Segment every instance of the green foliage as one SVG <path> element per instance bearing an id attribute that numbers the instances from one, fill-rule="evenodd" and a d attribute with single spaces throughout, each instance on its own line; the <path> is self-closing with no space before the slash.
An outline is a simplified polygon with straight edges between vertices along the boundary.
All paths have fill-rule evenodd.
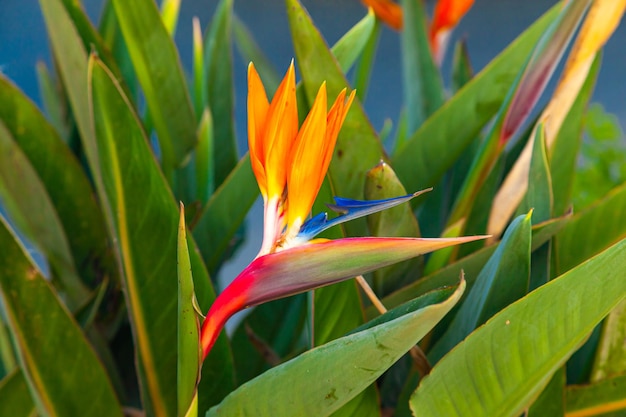
<path id="1" fill-rule="evenodd" d="M 604 196 L 614 188 L 626 182 L 626 138 L 616 117 L 606 113 L 601 104 L 594 103 L 588 110 L 583 119 L 585 133 L 580 155 L 578 168 L 574 180 L 574 194 L 573 198 L 574 206 L 577 210 L 581 210 Z"/>
<path id="2" fill-rule="evenodd" d="M 464 41 L 456 46 L 449 92 L 429 46 L 429 19 L 421 1 L 402 1 L 405 28 L 395 37 L 401 48 L 403 111 L 377 135 L 361 103 L 370 88 L 384 21 L 370 10 L 330 48 L 314 21 L 299 0 L 285 0 L 299 82 L 296 90 L 300 123 L 305 119 L 322 83 L 326 85 L 329 106 L 343 88 L 359 90 L 339 134 L 328 172 L 316 196 L 312 214 L 326 211 L 333 198 L 380 200 L 416 193 L 412 201 L 327 230 L 317 237 L 355 246 L 320 255 L 318 241 L 303 244 L 298 266 L 290 264 L 289 252 L 258 256 L 241 275 L 251 287 L 274 290 L 239 322 L 230 336 L 222 331 L 203 362 L 204 316 L 211 306 L 232 305 L 251 288 L 242 286 L 231 299 L 217 298 L 213 286 L 224 262 L 236 251 L 245 231 L 244 220 L 259 194 L 252 166 L 259 151 L 239 157 L 234 122 L 235 104 L 233 42 L 245 61 L 253 60 L 271 100 L 281 80 L 250 29 L 234 13 L 234 0 L 221 0 L 206 28 L 195 22 L 192 73 L 184 73 L 173 37 L 179 22 L 180 0 L 136 0 L 108 0 L 98 29 L 92 24 L 77 0 L 40 0 L 54 63 L 37 67 L 45 115 L 9 80 L 0 74 L 0 416 L 144 415 L 149 416 L 500 416 L 618 415 L 626 410 L 624 335 L 626 331 L 626 146 L 619 122 L 598 104 L 588 105 L 601 64 L 595 45 L 570 102 L 563 104 L 567 117 L 556 133 L 550 116 L 529 127 L 512 147 L 499 142 L 510 109 L 532 110 L 539 80 L 557 63 L 587 3 L 551 8 L 476 75 Z M 405 259 L 406 241 L 389 255 L 370 251 L 364 260 L 355 251 L 362 236 L 416 238 L 442 232 L 448 236 L 485 234 L 496 196 L 529 145 L 522 193 L 504 234 L 392 265 L 386 259 Z M 373 264 L 383 267 L 355 280 L 326 282 L 320 276 Z M 284 280 L 255 284 L 255 265 L 265 262 Z M 296 271 L 324 288 L 300 287 Z M 392 149 L 383 145 L 393 123 L 398 127 Z M 327 217 L 352 214 L 339 202 Z M 437 239 L 412 241 L 444 248 Z"/>

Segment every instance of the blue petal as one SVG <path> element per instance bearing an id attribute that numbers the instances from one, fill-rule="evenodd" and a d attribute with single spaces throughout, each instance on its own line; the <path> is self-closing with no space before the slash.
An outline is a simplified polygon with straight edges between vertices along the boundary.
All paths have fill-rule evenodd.
<path id="1" fill-rule="evenodd" d="M 326 213 L 320 213 L 304 223 L 298 235 L 298 239 L 309 240 L 318 234 L 331 227 L 344 222 L 371 214 L 390 208 L 408 201 L 429 189 L 404 196 L 381 200 L 370 200 L 366 201 L 335 197 L 335 204 L 327 204 L 328 207 L 335 212 L 340 213 L 340 215 L 334 218 L 329 220 Z"/>

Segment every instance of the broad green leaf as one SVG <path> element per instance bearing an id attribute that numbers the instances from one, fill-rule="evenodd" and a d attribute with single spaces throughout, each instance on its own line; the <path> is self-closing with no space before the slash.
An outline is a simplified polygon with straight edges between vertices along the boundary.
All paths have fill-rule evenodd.
<path id="1" fill-rule="evenodd" d="M 602 331 L 596 354 L 590 379 L 593 381 L 599 381 L 621 375 L 626 373 L 626 354 L 624 350 L 623 342 L 626 338 L 626 302 L 621 302 L 608 316 L 602 326 Z"/>
<path id="2" fill-rule="evenodd" d="M 94 197 L 94 192 L 79 162 L 32 102 L 8 81 L 0 76 L 0 118 L 12 134 L 16 144 L 28 159 L 45 190 L 45 194 L 53 206 L 80 274 L 84 281 L 92 284 L 98 281 L 102 275 L 116 276 L 108 246 L 108 239 L 104 217 Z M 38 205 L 35 210 L 23 210 L 21 214 L 36 217 L 43 213 Z M 44 234 L 29 237 L 36 243 L 43 238 Z M 46 225 L 51 228 L 55 225 L 51 222 Z M 36 197 L 34 203 L 40 200 Z"/>
<path id="3" fill-rule="evenodd" d="M 237 163 L 237 145 L 234 128 L 234 118 L 233 114 L 234 104 L 232 55 L 231 50 L 231 19 L 233 12 L 233 0 L 221 0 L 218 5 L 204 41 L 205 51 L 205 85 L 207 93 L 207 104 L 211 110 L 214 122 L 215 152 L 214 166 L 215 174 L 215 182 L 217 186 L 223 183 L 229 174 L 235 167 Z"/>
<path id="4" fill-rule="evenodd" d="M 411 407 L 416 416 L 519 416 L 546 385 L 554 373 L 582 343 L 593 329 L 626 295 L 626 282 L 620 272 L 626 267 L 626 239 L 576 268 L 532 292 L 522 299 L 501 311 L 483 326 L 478 329 L 441 360 L 421 383 L 411 399 Z M 528 348 L 532 347 L 532 355 L 528 354 Z"/>
<path id="5" fill-rule="evenodd" d="M 401 34 L 404 106 L 406 110 L 409 135 L 413 134 L 444 102 L 444 89 L 440 73 L 431 53 L 428 36 L 428 25 L 424 2 L 411 0 L 400 0 L 403 14 L 403 29 Z"/>
<path id="6" fill-rule="evenodd" d="M 623 214 L 626 210 L 626 184 L 613 190 L 604 198 L 582 212 L 574 215 L 566 227 L 556 236 L 555 251 L 556 272 L 560 274 L 565 272 L 608 247 L 626 237 L 626 218 Z"/>
<path id="7" fill-rule="evenodd" d="M 300 346 L 299 340 L 304 328 L 307 309 L 307 294 L 303 294 L 266 303 L 256 306 L 237 328 L 232 337 L 233 353 L 237 370 L 237 378 L 240 383 L 246 382 L 260 374 L 271 366 L 276 365 Z"/>
<path id="8" fill-rule="evenodd" d="M 197 415 L 197 383 L 199 378 L 200 362 L 199 321 L 194 308 L 194 290 L 192 270 L 186 234 L 184 207 L 181 202 L 180 219 L 178 233 L 177 255 L 178 263 L 177 271 L 178 279 L 178 309 L 177 342 L 178 346 L 177 381 L 178 416 L 184 415 L 195 404 Z"/>
<path id="9" fill-rule="evenodd" d="M 397 148 L 392 159 L 392 164 L 401 181 L 408 190 L 418 190 L 435 185 L 498 110 L 510 87 L 535 44 L 558 13 L 560 6 L 556 6 L 543 16 L 488 65 L 437 111 L 402 145 Z"/>
<path id="10" fill-rule="evenodd" d="M 9 214 L 9 219 L 44 253 L 50 265 L 54 279 L 58 279 L 63 293 L 67 294 L 69 306 L 74 309 L 87 299 L 89 293 L 87 288 L 81 280 L 72 254 L 67 235 L 45 187 L 34 168 L 5 125 L 0 120 L 0 197 Z"/>
<path id="11" fill-rule="evenodd" d="M 122 417 L 122 412 L 106 373 L 94 352 L 77 325 L 59 299 L 50 284 L 41 276 L 2 219 L 0 219 L 0 245 L 3 249 L 0 253 L 0 298 L 20 364 L 39 414 L 47 416 L 96 415 Z"/>
<path id="12" fill-rule="evenodd" d="M 383 148 L 360 104 L 356 99 L 348 113 L 341 129 L 330 166 L 329 172 L 334 194 L 344 197 L 361 199 L 363 195 L 365 176 L 366 172 L 378 163 L 384 156 Z M 287 10 L 297 60 L 302 76 L 302 80 L 308 101 L 312 102 L 321 84 L 326 81 L 328 96 L 334 99 L 343 88 L 350 88 L 339 65 L 306 11 L 297 0 L 286 0 Z M 364 229 L 364 221 L 345 224 L 349 236 Z"/>
<path id="13" fill-rule="evenodd" d="M 421 237 L 418 224 L 409 204 L 403 204 L 371 215 L 367 219 L 371 236 L 384 237 Z M 373 274 L 376 293 L 383 296 L 394 290 L 415 280 L 419 276 L 423 262 L 423 258 L 417 258 L 377 270 Z M 397 178 L 392 168 L 383 161 L 367 173 L 364 195 L 366 200 L 380 200 L 405 195 L 407 192 Z"/>
<path id="14" fill-rule="evenodd" d="M 176 264 L 178 213 L 172 195 L 152 153 L 137 116 L 113 78 L 101 62 L 92 56 L 90 63 L 90 94 L 104 189 L 100 190 L 111 215 L 112 232 L 117 238 L 127 305 L 135 338 L 144 407 L 151 413 L 158 416 L 176 415 L 176 390 L 172 388 L 172 381 L 176 381 L 177 325 L 177 269 Z M 197 299 L 201 307 L 206 309 L 214 297 L 208 276 L 197 256 L 195 245 L 190 241 L 190 254 Z M 221 347 L 212 362 L 206 364 L 213 368 L 206 373 L 221 375 L 228 372 L 229 358 L 223 345 L 226 341 L 222 338 L 218 343 Z M 207 378 L 207 382 L 225 385 L 227 379 Z M 118 135 L 119 131 L 125 131 L 123 138 Z M 223 367 L 216 370 L 216 363 Z"/>
<path id="15" fill-rule="evenodd" d="M 578 156 L 582 139 L 583 117 L 594 89 L 600 66 L 601 59 L 599 55 L 595 60 L 579 93 L 564 121 L 549 153 L 551 175 L 553 184 L 554 204 L 554 215 L 560 215 L 566 212 L 572 203 L 572 192 Z"/>
<path id="16" fill-rule="evenodd" d="M 509 226 L 497 248 L 476 279 L 443 335 L 428 353 L 429 359 L 434 363 L 438 362 L 443 356 L 496 313 L 526 294 L 528 290 L 530 271 L 531 239 L 531 212 L 527 215 L 517 217 Z"/>
<path id="17" fill-rule="evenodd" d="M 213 194 L 201 213 L 198 223 L 193 230 L 193 235 L 197 242 L 210 274 L 215 275 L 222 261 L 235 233 L 240 226 L 253 203 L 259 196 L 258 187 L 250 163 L 249 157 L 247 153 Z"/>
<path id="18" fill-rule="evenodd" d="M 0 415 L 4 416 L 19 417 L 34 417 L 36 410 L 28 386 L 21 369 L 17 368 L 0 381 Z"/>
<path id="19" fill-rule="evenodd" d="M 623 414 L 626 410 L 626 375 L 622 375 L 614 378 L 604 380 L 588 385 L 578 385 L 568 386 L 566 393 L 566 408 L 568 417 L 618 416 Z"/>
<path id="20" fill-rule="evenodd" d="M 458 300 L 465 287 L 463 280 L 459 287 L 449 299 L 439 304 L 434 304 L 361 332 L 346 336 L 309 351 L 286 363 L 268 371 L 259 377 L 245 384 L 231 394 L 218 406 L 210 410 L 207 416 L 228 415 L 233 417 L 247 415 L 280 417 L 284 416 L 301 415 L 328 416 L 368 386 L 425 335 L 449 310 Z M 248 401 L 254 397 L 257 401 Z M 273 401 L 279 397 L 282 401 Z"/>
<path id="21" fill-rule="evenodd" d="M 155 3 L 151 0 L 139 0 L 130 2 L 123 0 L 111 0 L 140 84 L 144 94 L 152 122 L 158 135 L 163 170 L 168 178 L 171 174 L 173 169 L 182 165 L 197 142 L 195 126 L 195 118 L 177 51 L 174 44 L 165 27 Z"/>

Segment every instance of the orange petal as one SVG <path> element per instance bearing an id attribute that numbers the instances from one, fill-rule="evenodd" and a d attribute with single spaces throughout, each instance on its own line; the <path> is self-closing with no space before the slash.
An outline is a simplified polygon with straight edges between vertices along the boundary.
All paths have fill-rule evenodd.
<path id="1" fill-rule="evenodd" d="M 320 88 L 312 107 L 300 130 L 296 139 L 289 159 L 290 165 L 288 180 L 288 196 L 287 225 L 291 230 L 293 225 L 297 231 L 304 220 L 308 216 L 326 171 L 320 172 L 325 157 L 326 139 L 326 114 L 327 108 L 326 87 L 324 82 Z"/>
<path id="2" fill-rule="evenodd" d="M 364 5 L 372 8 L 376 16 L 392 28 L 396 30 L 401 30 L 403 25 L 403 15 L 401 6 L 390 0 L 361 0 Z"/>
<path id="3" fill-rule="evenodd" d="M 269 104 L 264 87 L 254 66 L 251 62 L 248 67 L 248 101 L 247 105 L 248 115 L 248 137 L 250 157 L 252 168 L 264 199 L 267 200 L 267 183 L 264 164 L 265 164 L 264 141 L 264 132 Z"/>
<path id="4" fill-rule="evenodd" d="M 327 148 L 324 154 L 324 161 L 322 165 L 322 170 L 325 174 L 329 166 L 335 146 L 338 135 L 347 114 L 355 96 L 356 90 L 353 90 L 347 100 L 345 100 L 345 88 L 338 96 L 328 114 L 327 121 L 326 142 Z M 318 189 L 321 184 L 323 177 L 322 175 L 319 182 Z"/>
<path id="5" fill-rule="evenodd" d="M 295 70 L 292 62 L 271 103 L 267 113 L 264 137 L 264 145 L 265 160 L 264 164 L 267 181 L 267 191 L 269 198 L 276 196 L 282 196 L 287 182 L 287 169 L 289 165 L 288 159 L 293 143 L 298 131 L 298 118 L 296 96 Z"/>
<path id="6" fill-rule="evenodd" d="M 439 0 L 435 7 L 433 18 L 430 29 L 430 38 L 431 48 L 434 56 L 438 58 L 437 61 L 440 62 L 451 30 L 458 24 L 461 19 L 473 5 L 474 0 Z"/>

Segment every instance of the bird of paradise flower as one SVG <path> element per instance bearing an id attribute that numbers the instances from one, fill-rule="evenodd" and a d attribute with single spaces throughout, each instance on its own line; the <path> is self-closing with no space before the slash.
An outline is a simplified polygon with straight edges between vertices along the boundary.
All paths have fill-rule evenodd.
<path id="1" fill-rule="evenodd" d="M 361 274 L 438 249 L 483 238 L 484 236 L 449 238 L 392 238 L 362 237 L 331 240 L 313 238 L 329 227 L 406 202 L 420 193 L 385 200 L 365 201 L 337 198 L 329 208 L 341 215 L 330 220 L 325 212 L 308 219 L 313 204 L 328 169 L 339 131 L 354 98 L 354 90 L 348 96 L 344 88 L 328 111 L 325 83 L 321 85 L 316 98 L 302 126 L 298 128 L 298 113 L 296 99 L 295 69 L 292 62 L 273 99 L 269 102 L 260 78 L 252 63 L 248 69 L 248 132 L 251 165 L 264 201 L 264 236 L 260 251 L 256 257 L 218 296 L 208 312 L 201 329 L 201 343 L 204 359 L 210 350 L 227 320 L 235 313 L 249 307 L 349 279 Z"/>
<path id="2" fill-rule="evenodd" d="M 429 33 L 429 40 L 432 53 L 436 63 L 441 65 L 447 46 L 450 35 L 452 31 L 473 5 L 474 0 L 439 0 L 436 4 L 430 24 Z M 392 28 L 396 30 L 401 30 L 403 26 L 403 14 L 402 7 L 397 3 L 391 0 L 360 0 L 367 6 L 372 8 L 376 16 Z"/>

